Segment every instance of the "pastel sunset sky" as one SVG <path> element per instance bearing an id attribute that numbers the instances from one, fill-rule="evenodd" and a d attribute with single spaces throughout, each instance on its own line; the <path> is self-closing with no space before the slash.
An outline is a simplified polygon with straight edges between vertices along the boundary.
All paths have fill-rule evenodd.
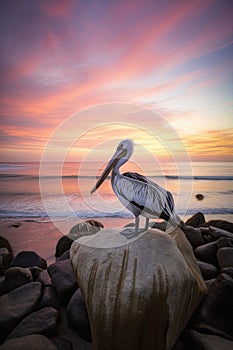
<path id="1" fill-rule="evenodd" d="M 95 1 L 91 0 L 0 0 L 0 22 L 1 76 L 0 83 L 1 105 L 0 119 L 1 161 L 39 161 L 45 145 L 57 127 L 68 118 L 78 112 L 96 105 L 115 102 L 122 102 L 139 105 L 156 110 L 179 135 L 193 161 L 232 161 L 232 153 L 233 120 L 232 116 L 233 88 L 233 2 L 229 0 L 123 0 L 116 1 L 106 0 Z M 131 128 L 117 133 L 115 128 L 106 127 L 105 132 L 93 131 L 81 138 L 77 147 L 84 150 L 94 147 L 96 140 L 111 139 L 120 140 L 124 135 L 139 141 L 142 145 L 148 141 L 147 135 Z M 80 119 L 76 130 L 85 129 L 86 117 Z M 117 117 L 109 116 L 109 122 L 117 122 Z M 70 160 L 79 160 L 74 151 Z"/>

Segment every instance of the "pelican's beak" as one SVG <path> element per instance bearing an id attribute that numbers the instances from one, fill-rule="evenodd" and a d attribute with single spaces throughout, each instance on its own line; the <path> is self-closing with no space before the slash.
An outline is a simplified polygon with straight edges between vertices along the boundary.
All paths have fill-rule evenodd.
<path id="1" fill-rule="evenodd" d="M 110 172 L 120 159 L 126 155 L 127 151 L 128 150 L 120 149 L 115 152 L 112 158 L 109 162 L 105 169 L 104 170 L 100 178 L 90 192 L 91 194 L 95 192 L 101 185 L 104 181 Z"/>

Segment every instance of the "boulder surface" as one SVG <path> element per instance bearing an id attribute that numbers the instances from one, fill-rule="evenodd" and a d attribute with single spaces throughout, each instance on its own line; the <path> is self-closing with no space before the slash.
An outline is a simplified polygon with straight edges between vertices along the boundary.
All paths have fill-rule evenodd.
<path id="1" fill-rule="evenodd" d="M 206 288 L 191 247 L 181 230 L 177 229 L 168 235 L 160 230 L 152 229 L 131 239 L 127 239 L 119 233 L 119 229 L 104 229 L 92 236 L 83 237 L 73 243 L 70 251 L 72 264 L 87 308 L 92 334 L 93 345 L 95 350 L 140 350 L 166 350 L 171 349 L 206 292 Z"/>

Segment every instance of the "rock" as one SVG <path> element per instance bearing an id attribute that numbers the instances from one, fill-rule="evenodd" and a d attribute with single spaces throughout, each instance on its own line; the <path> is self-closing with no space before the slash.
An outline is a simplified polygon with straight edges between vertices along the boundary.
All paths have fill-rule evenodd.
<path id="1" fill-rule="evenodd" d="M 190 218 L 186 221 L 186 225 L 189 226 L 191 226 L 197 228 L 201 226 L 205 223 L 205 218 L 203 214 L 204 213 L 198 212 L 195 214 Z"/>
<path id="2" fill-rule="evenodd" d="M 36 266 L 32 266 L 34 267 L 29 267 L 30 270 L 32 274 L 33 278 L 34 281 L 38 280 L 38 276 L 39 277 L 41 272 L 46 270 L 40 268 Z"/>
<path id="3" fill-rule="evenodd" d="M 18 228 L 23 224 L 19 223 L 14 223 L 12 224 L 7 227 L 11 227 Z"/>
<path id="4" fill-rule="evenodd" d="M 56 330 L 58 322 L 58 311 L 55 309 L 51 307 L 47 307 L 37 311 L 36 311 L 29 315 L 20 322 L 16 327 L 9 335 L 7 339 L 22 337 L 33 334 L 43 334 L 45 335 L 54 334 Z"/>
<path id="5" fill-rule="evenodd" d="M 223 247 L 218 250 L 217 255 L 219 266 L 220 266 L 222 270 L 222 268 L 231 267 L 233 268 L 233 247 Z"/>
<path id="6" fill-rule="evenodd" d="M 69 237 L 64 235 L 64 236 L 61 237 L 58 242 L 56 246 L 56 248 L 55 257 L 59 257 L 65 252 L 70 249 L 71 246 L 73 242 L 73 239 L 69 238 Z"/>
<path id="7" fill-rule="evenodd" d="M 226 267 L 228 268 L 223 268 L 221 272 L 226 274 L 230 276 L 232 279 L 233 277 L 233 268 L 231 267 Z"/>
<path id="8" fill-rule="evenodd" d="M 79 223 L 71 228 L 70 233 L 69 231 L 68 237 L 72 239 L 73 240 L 75 240 L 83 236 L 88 235 L 92 235 L 96 233 L 101 229 L 104 227 L 102 223 L 98 221 L 94 220 L 86 220 L 84 223 L 84 221 Z"/>
<path id="9" fill-rule="evenodd" d="M 44 287 L 45 286 L 52 286 L 52 282 L 49 274 L 47 270 L 43 270 L 40 274 L 38 278 L 38 281 L 42 283 Z"/>
<path id="10" fill-rule="evenodd" d="M 187 226 L 183 225 L 182 230 L 185 233 L 186 237 L 194 249 L 197 247 L 202 245 L 206 243 L 205 242 L 204 240 L 201 232 L 200 229 L 194 228 L 191 226 Z"/>
<path id="11" fill-rule="evenodd" d="M 233 234 L 231 232 L 218 228 L 212 227 L 214 226 L 208 226 L 209 230 L 211 230 L 210 234 L 212 237 L 212 241 L 217 240 L 223 237 L 233 239 Z M 204 231 L 204 228 L 200 228 L 203 229 Z"/>
<path id="12" fill-rule="evenodd" d="M 179 338 L 178 340 L 172 348 L 172 350 L 188 350 L 185 346 L 183 340 L 182 342 Z"/>
<path id="13" fill-rule="evenodd" d="M 45 259 L 39 256 L 36 252 L 32 251 L 23 251 L 19 253 L 18 253 L 16 257 L 14 259 L 11 264 L 12 267 L 30 267 L 37 266 L 43 269 L 45 269 L 47 268 L 47 264 Z"/>
<path id="14" fill-rule="evenodd" d="M 11 246 L 8 240 L 5 238 L 1 236 L 0 237 L 0 275 L 3 275 L 5 271 L 9 266 L 13 258 L 13 251 Z"/>
<path id="15" fill-rule="evenodd" d="M 209 280 L 205 280 L 206 285 L 208 289 L 209 289 L 211 285 L 212 285 L 215 280 L 216 279 L 211 279 Z"/>
<path id="16" fill-rule="evenodd" d="M 0 350 L 24 350 L 28 349 L 33 350 L 43 350 L 41 349 L 48 350 L 57 350 L 57 349 L 54 345 L 49 339 L 42 335 L 37 334 L 33 334 L 28 336 L 19 338 L 11 339 L 6 342 L 2 345 L 0 346 Z"/>
<path id="17" fill-rule="evenodd" d="M 223 230 L 228 231 L 232 233 L 233 233 L 233 223 L 231 222 L 230 222 L 223 220 L 211 220 L 206 223 L 210 226 L 213 226 Z"/>
<path id="18" fill-rule="evenodd" d="M 217 242 L 210 242 L 212 243 L 205 244 L 200 246 L 196 248 L 194 252 L 196 257 L 202 261 L 215 265 L 218 265 L 217 254 L 218 247 Z"/>
<path id="19" fill-rule="evenodd" d="M 225 339 L 219 336 L 200 333 L 194 330 L 189 330 L 186 334 L 185 340 L 186 338 L 185 346 L 184 350 L 186 349 L 197 350 L 232 350 L 233 346 L 233 341 Z"/>
<path id="20" fill-rule="evenodd" d="M 69 250 L 65 251 L 59 258 L 56 259 L 60 261 L 61 260 L 65 260 L 70 259 L 70 251 Z"/>
<path id="21" fill-rule="evenodd" d="M 73 347 L 71 342 L 66 339 L 59 337 L 50 337 L 51 342 L 55 345 L 57 350 L 73 350 Z M 78 350 L 78 349 L 80 348 L 76 349 Z M 75 348 L 74 350 L 76 350 Z M 80 349 L 81 350 L 81 347 Z"/>
<path id="22" fill-rule="evenodd" d="M 13 328 L 20 322 L 22 318 L 26 316 L 34 310 L 38 303 L 41 296 L 41 284 L 38 282 L 30 282 L 0 297 L 0 326 L 1 332 L 0 337 L 0 341 L 4 339 Z"/>
<path id="23" fill-rule="evenodd" d="M 62 302 L 62 303 L 66 305 L 77 288 L 78 287 L 74 274 L 70 261 L 71 260 L 66 260 L 58 261 L 48 267 L 48 272 L 51 278 L 52 283 Z"/>
<path id="24" fill-rule="evenodd" d="M 43 290 L 43 294 L 39 304 L 38 308 L 51 307 L 56 308 L 54 309 L 59 309 L 60 305 L 60 301 L 56 292 L 53 286 L 46 286 Z"/>
<path id="25" fill-rule="evenodd" d="M 204 199 L 204 195 L 203 194 L 199 194 L 199 193 L 195 195 L 196 199 L 200 201 Z"/>
<path id="26" fill-rule="evenodd" d="M 233 247 L 233 238 L 221 237 L 223 238 L 221 238 L 217 240 L 217 244 L 218 248 L 227 247 Z"/>
<path id="27" fill-rule="evenodd" d="M 154 222 L 151 226 L 151 228 L 155 228 L 165 232 L 167 227 L 167 225 L 168 223 L 164 221 L 160 222 Z"/>
<path id="28" fill-rule="evenodd" d="M 209 280 L 217 277 L 219 273 L 219 270 L 213 265 L 205 262 L 199 261 L 198 260 L 198 264 L 201 271 L 202 277 L 203 275 L 204 280 Z"/>
<path id="29" fill-rule="evenodd" d="M 208 294 L 200 306 L 192 323 L 192 327 L 197 329 L 202 329 L 212 327 L 212 329 L 215 329 L 229 335 L 229 336 L 233 337 L 233 305 L 232 301 L 233 289 L 233 279 L 228 275 L 221 273 L 216 279 L 214 283 L 210 286 Z"/>
<path id="30" fill-rule="evenodd" d="M 102 230 L 92 236 L 82 237 L 71 245 L 71 259 L 88 313 L 92 331 L 93 347 L 97 350 L 102 349 L 127 350 L 138 349 L 140 343 L 140 349 L 171 349 L 206 292 L 206 287 L 201 275 L 190 245 L 180 229 L 175 230 L 169 235 L 156 229 L 152 229 L 131 239 L 124 238 L 117 228 Z"/>
<path id="31" fill-rule="evenodd" d="M 73 295 L 67 307 L 67 318 L 69 327 L 76 331 L 80 337 L 88 342 L 92 342 L 91 330 L 86 307 L 82 297 L 80 289 L 78 289 Z"/>
<path id="32" fill-rule="evenodd" d="M 7 270 L 6 270 L 5 274 L 5 278 L 3 282 L 1 283 L 0 281 L 0 295 L 7 293 L 14 289 L 19 287 L 25 284 L 33 281 L 32 275 L 30 270 L 27 268 L 14 267 Z"/>

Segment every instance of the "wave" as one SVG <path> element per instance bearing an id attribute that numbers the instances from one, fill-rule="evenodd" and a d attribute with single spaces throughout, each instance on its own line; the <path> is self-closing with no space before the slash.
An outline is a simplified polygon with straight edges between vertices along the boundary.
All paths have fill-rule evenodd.
<path id="1" fill-rule="evenodd" d="M 87 210 L 83 211 L 72 211 L 68 213 L 66 212 L 59 211 L 48 213 L 44 211 L 38 212 L 25 211 L 17 210 L 0 210 L 0 217 L 13 217 L 18 218 L 16 217 L 45 218 L 82 218 L 80 219 L 87 218 L 126 218 L 133 219 L 133 215 L 129 212 L 123 211 L 123 210 L 116 212 L 110 213 L 112 212 L 91 211 Z M 197 209 L 193 209 L 191 208 L 184 212 L 181 210 L 176 213 L 181 216 L 184 215 L 192 215 L 200 211 L 204 214 L 215 215 L 220 215 L 224 214 L 231 215 L 233 214 L 233 209 L 229 208 L 219 208 Z"/>
<path id="2" fill-rule="evenodd" d="M 95 180 L 100 178 L 102 176 L 84 175 L 61 175 L 63 176 L 55 175 L 47 175 L 39 176 L 19 174 L 14 174 L 2 173 L 1 175 L 0 173 L 0 178 L 16 178 L 18 177 L 28 179 L 33 179 L 37 180 L 39 179 L 43 180 L 48 179 L 58 179 L 62 177 L 62 179 L 86 179 Z M 233 176 L 229 175 L 217 176 L 192 176 L 164 175 L 151 175 L 153 176 L 148 176 L 149 179 L 160 179 L 181 180 L 195 180 L 214 181 L 233 181 Z M 107 178 L 109 179 L 112 177 L 108 176 Z"/>

